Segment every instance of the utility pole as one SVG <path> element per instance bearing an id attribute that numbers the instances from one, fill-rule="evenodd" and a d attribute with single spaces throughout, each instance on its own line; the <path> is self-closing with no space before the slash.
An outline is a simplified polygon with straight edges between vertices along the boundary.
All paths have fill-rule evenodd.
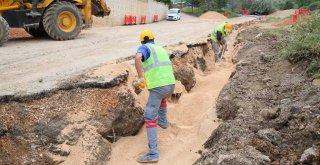
<path id="1" fill-rule="evenodd" d="M 180 0 L 181 6 L 181 10 L 183 6 L 182 1 L 183 0 Z"/>

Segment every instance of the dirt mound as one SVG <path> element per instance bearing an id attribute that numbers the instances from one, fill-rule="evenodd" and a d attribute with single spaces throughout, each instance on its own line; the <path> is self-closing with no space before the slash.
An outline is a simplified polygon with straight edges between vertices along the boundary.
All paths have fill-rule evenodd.
<path id="1" fill-rule="evenodd" d="M 320 103 L 320 89 L 312 85 L 310 80 L 306 75 L 305 68 L 302 64 L 298 65 L 291 64 L 287 61 L 282 61 L 274 50 L 274 48 L 278 43 L 276 37 L 256 28 L 244 31 L 241 33 L 242 42 L 245 46 L 234 59 L 237 64 L 235 73 L 228 84 L 224 88 L 220 94 L 217 101 L 217 115 L 224 120 L 205 144 L 206 150 L 195 164 L 295 164 L 318 164 L 320 160 L 319 147 L 320 149 L 320 137 L 318 132 L 320 128 Z"/>
<path id="2" fill-rule="evenodd" d="M 202 19 L 206 19 L 207 21 L 207 19 L 217 21 L 224 21 L 228 19 L 228 18 L 224 16 L 224 15 L 217 12 L 211 11 L 209 11 L 203 14 L 198 18 Z"/>
<path id="3" fill-rule="evenodd" d="M 13 39 L 22 38 L 32 37 L 31 35 L 26 32 L 23 28 L 11 28 L 10 31 L 10 35 L 9 39 Z"/>
<path id="4" fill-rule="evenodd" d="M 295 9 L 291 9 L 287 10 L 280 10 L 273 13 L 268 16 L 272 16 L 271 17 L 283 18 L 290 17 L 288 16 L 294 15 L 295 11 Z"/>

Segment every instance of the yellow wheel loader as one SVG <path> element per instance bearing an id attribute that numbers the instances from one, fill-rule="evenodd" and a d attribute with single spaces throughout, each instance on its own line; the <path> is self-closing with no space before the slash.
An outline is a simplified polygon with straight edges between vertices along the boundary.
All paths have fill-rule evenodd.
<path id="1" fill-rule="evenodd" d="M 90 27 L 92 24 L 92 15 L 103 17 L 110 14 L 110 8 L 106 4 L 105 0 L 57 0 L 40 0 L 35 9 L 38 14 L 36 15 L 30 15 L 32 8 L 32 0 L 0 0 L 0 46 L 7 41 L 9 36 L 9 27 L 14 28 L 23 28 L 31 35 L 35 37 L 41 37 L 48 36 L 55 40 L 68 40 L 76 38 L 83 27 Z"/>

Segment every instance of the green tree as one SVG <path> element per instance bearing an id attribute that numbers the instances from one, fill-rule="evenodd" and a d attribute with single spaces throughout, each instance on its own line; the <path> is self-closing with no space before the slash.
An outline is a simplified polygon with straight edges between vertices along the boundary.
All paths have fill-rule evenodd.
<path id="1" fill-rule="evenodd" d="M 295 0 L 299 7 L 307 6 L 311 4 L 312 3 L 319 1 L 317 0 Z"/>
<path id="2" fill-rule="evenodd" d="M 203 2 L 203 0 L 187 0 L 185 1 L 191 3 L 192 7 L 192 12 L 193 14 L 194 7 L 198 7 L 198 10 L 200 6 Z"/>
<path id="3" fill-rule="evenodd" d="M 172 4 L 171 0 L 157 0 L 155 1 L 166 3 L 164 4 L 171 5 Z"/>

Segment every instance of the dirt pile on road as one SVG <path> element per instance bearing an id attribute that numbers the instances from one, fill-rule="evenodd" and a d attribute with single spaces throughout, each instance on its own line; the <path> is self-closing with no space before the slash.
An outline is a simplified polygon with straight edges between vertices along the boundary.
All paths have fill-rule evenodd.
<path id="1" fill-rule="evenodd" d="M 319 132 L 320 128 L 320 88 L 312 85 L 310 79 L 305 72 L 305 67 L 303 64 L 293 65 L 288 62 L 281 60 L 275 50 L 278 40 L 276 36 L 255 28 L 242 32 L 237 41 L 244 47 L 233 60 L 236 64 L 236 70 L 229 82 L 221 92 L 217 101 L 217 116 L 225 121 L 213 132 L 213 133 L 205 144 L 206 149 L 199 160 L 194 164 L 286 164 L 318 164 L 320 161 L 320 136 Z"/>
<path id="2" fill-rule="evenodd" d="M 224 16 L 224 15 L 214 11 L 209 11 L 203 14 L 198 18 L 206 20 L 211 20 L 218 21 L 218 22 L 227 20 L 228 18 Z"/>

